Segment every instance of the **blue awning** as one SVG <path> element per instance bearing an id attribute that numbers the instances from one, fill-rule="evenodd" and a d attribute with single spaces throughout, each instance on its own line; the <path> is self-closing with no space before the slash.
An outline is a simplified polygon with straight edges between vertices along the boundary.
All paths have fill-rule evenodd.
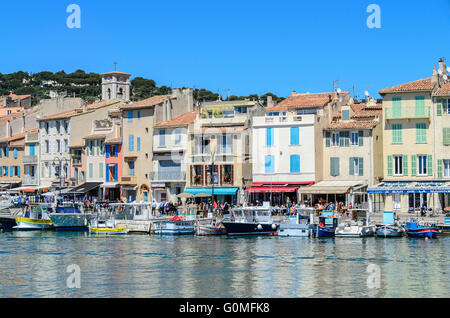
<path id="1" fill-rule="evenodd" d="M 214 190 L 214 195 L 236 195 L 236 193 L 238 189 L 237 187 L 215 187 Z M 210 187 L 206 188 L 187 188 L 186 187 L 185 192 L 190 193 L 194 195 L 201 193 L 205 193 L 213 195 L 212 194 L 212 189 L 213 188 Z"/>

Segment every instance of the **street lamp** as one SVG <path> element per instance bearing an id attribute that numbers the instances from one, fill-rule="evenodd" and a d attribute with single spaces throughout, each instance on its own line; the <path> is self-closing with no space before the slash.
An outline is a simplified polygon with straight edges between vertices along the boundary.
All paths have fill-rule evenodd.
<path id="1" fill-rule="evenodd" d="M 215 198 L 214 192 L 215 176 L 215 166 L 214 162 L 215 154 L 215 149 L 213 146 L 211 149 L 211 167 L 212 185 L 212 206 L 211 211 L 214 212 L 214 208 Z"/>
<path id="2" fill-rule="evenodd" d="M 60 192 L 60 196 L 61 198 L 62 189 L 63 177 L 62 168 L 62 164 L 63 162 L 68 163 L 70 163 L 70 160 L 66 158 L 63 158 L 55 157 L 52 162 L 54 166 L 56 161 L 57 164 L 58 162 L 59 170 L 58 174 L 59 172 L 60 186 L 59 188 Z"/>

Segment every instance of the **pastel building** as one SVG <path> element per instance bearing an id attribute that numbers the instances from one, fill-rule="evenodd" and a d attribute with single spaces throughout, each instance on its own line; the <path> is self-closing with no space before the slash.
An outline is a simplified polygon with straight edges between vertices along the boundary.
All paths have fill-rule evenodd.
<path id="1" fill-rule="evenodd" d="M 380 194 L 382 198 L 381 209 L 404 214 L 425 208 L 439 211 L 449 205 L 450 178 L 446 176 L 445 165 L 450 157 L 450 140 L 448 136 L 450 125 L 447 103 L 449 92 L 449 80 L 445 63 L 440 58 L 438 71 L 434 69 L 431 77 L 383 89 L 379 92 L 383 99 L 383 155 L 384 178 L 382 183 L 367 190 L 371 194 Z"/>
<path id="2" fill-rule="evenodd" d="M 252 131 L 253 135 L 252 154 L 252 164 L 253 184 L 247 191 L 250 201 L 269 201 L 273 204 L 284 204 L 288 198 L 294 203 L 305 198 L 297 196 L 300 187 L 308 186 L 323 179 L 322 159 L 323 155 L 323 139 L 322 130 L 331 120 L 333 113 L 340 110 L 340 106 L 348 101 L 349 92 L 312 93 L 300 94 L 294 93 L 276 106 L 266 108 L 264 116 L 257 116 L 253 118 Z"/>

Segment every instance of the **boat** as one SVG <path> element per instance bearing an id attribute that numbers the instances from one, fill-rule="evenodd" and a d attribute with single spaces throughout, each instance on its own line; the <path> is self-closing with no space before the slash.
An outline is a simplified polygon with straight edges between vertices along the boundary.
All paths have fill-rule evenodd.
<path id="1" fill-rule="evenodd" d="M 91 219 L 89 223 L 88 230 L 89 228 L 89 233 L 93 234 L 104 235 L 119 235 L 128 234 L 129 230 L 123 227 L 115 227 L 115 215 L 111 211 L 110 206 L 106 203 L 97 203 L 95 207 L 96 211 L 96 217 Z"/>
<path id="2" fill-rule="evenodd" d="M 376 226 L 369 223 L 370 222 L 369 211 L 361 209 L 354 209 L 349 211 L 356 214 L 356 219 L 354 220 L 343 221 L 341 224 L 339 224 L 335 231 L 335 237 L 349 237 L 353 238 L 358 237 L 370 237 L 375 235 Z"/>
<path id="3" fill-rule="evenodd" d="M 181 216 L 175 215 L 174 217 L 168 220 L 157 220 L 153 221 L 153 230 L 154 234 L 159 235 L 187 235 L 194 234 L 195 230 L 195 220 L 184 220 Z"/>
<path id="4" fill-rule="evenodd" d="M 8 209 L 14 207 L 15 205 L 14 200 L 10 197 L 4 196 L 3 194 L 0 199 L 0 210 Z"/>
<path id="5" fill-rule="evenodd" d="M 52 229 L 53 225 L 49 215 L 54 208 L 49 204 L 31 204 L 26 210 L 23 216 L 16 217 L 16 226 L 13 226 L 13 229 L 18 230 L 45 230 Z"/>
<path id="6" fill-rule="evenodd" d="M 326 210 L 327 211 L 323 211 L 321 216 L 319 216 L 319 223 L 311 226 L 313 234 L 313 236 L 318 237 L 334 237 L 335 235 L 335 231 L 337 227 L 339 222 L 339 218 L 334 216 L 334 212 Z"/>
<path id="7" fill-rule="evenodd" d="M 436 238 L 440 232 L 436 227 L 419 223 L 415 221 L 410 221 L 412 222 L 407 222 L 405 226 L 405 230 L 407 234 L 409 237 L 426 238 Z"/>
<path id="8" fill-rule="evenodd" d="M 272 219 L 272 211 L 271 207 L 239 207 L 231 210 L 230 220 L 224 220 L 223 223 L 226 229 L 227 235 L 231 236 L 252 235 L 277 235 L 278 226 Z"/>
<path id="9" fill-rule="evenodd" d="M 221 220 L 217 219 L 213 219 L 211 220 L 207 220 L 207 222 L 205 225 L 205 221 L 198 221 L 196 225 L 196 230 L 195 234 L 198 236 L 207 236 L 222 235 L 226 235 L 226 230 Z"/>
<path id="10" fill-rule="evenodd" d="M 310 228 L 309 221 L 314 211 L 313 209 L 295 209 L 295 215 L 290 216 L 288 221 L 280 224 L 278 231 L 278 236 L 287 237 L 308 237 L 310 233 Z"/>
<path id="11" fill-rule="evenodd" d="M 83 213 L 83 209 L 82 204 L 78 204 L 69 202 L 65 202 L 62 206 L 55 207 L 55 212 L 49 215 L 55 229 L 56 230 L 87 230 L 89 221 L 95 216 L 92 214 L 87 214 Z"/>
<path id="12" fill-rule="evenodd" d="M 404 230 L 401 226 L 396 224 L 395 221 L 394 216 L 394 212 L 392 211 L 384 211 L 383 214 L 383 224 L 377 226 L 376 231 L 376 236 L 379 237 L 387 238 L 396 237 L 402 237 L 405 231 Z"/>

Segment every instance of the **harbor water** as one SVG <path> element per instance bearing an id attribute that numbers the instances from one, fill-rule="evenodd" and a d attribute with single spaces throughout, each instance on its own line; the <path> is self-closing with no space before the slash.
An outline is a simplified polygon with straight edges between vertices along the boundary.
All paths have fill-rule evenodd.
<path id="1" fill-rule="evenodd" d="M 0 297 L 162 297 L 166 298 L 235 297 L 449 297 L 450 273 L 450 235 L 431 240 L 404 238 L 392 239 L 370 238 L 335 238 L 325 239 L 266 237 L 204 237 L 186 236 L 172 237 L 145 235 L 128 235 L 113 237 L 96 236 L 83 232 L 0 232 Z M 68 269 L 73 263 L 80 268 L 79 288 L 70 288 L 68 281 L 72 272 Z"/>

